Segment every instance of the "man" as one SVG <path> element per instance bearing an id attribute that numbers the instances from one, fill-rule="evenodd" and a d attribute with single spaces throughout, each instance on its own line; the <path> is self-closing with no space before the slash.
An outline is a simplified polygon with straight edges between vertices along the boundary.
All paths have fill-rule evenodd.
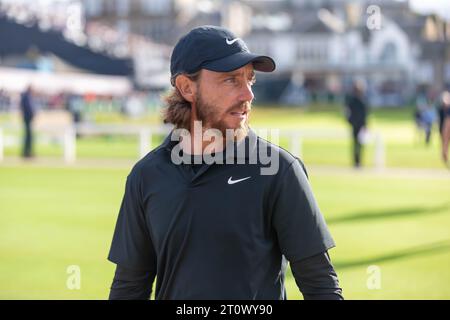
<path id="1" fill-rule="evenodd" d="M 35 111 L 34 112 L 33 94 L 31 84 L 21 95 L 21 101 L 20 103 L 22 115 L 24 123 L 25 132 L 22 153 L 22 157 L 27 158 L 31 158 L 33 155 L 33 149 L 32 142 L 33 144 L 32 127 L 32 122 L 34 117 Z"/>
<path id="2" fill-rule="evenodd" d="M 440 130 L 442 142 L 442 157 L 444 162 L 449 166 L 448 159 L 448 151 L 450 140 L 450 91 L 445 91 L 442 95 L 442 112 L 440 118 Z"/>
<path id="3" fill-rule="evenodd" d="M 302 162 L 289 153 L 257 136 L 248 126 L 253 96 L 251 87 L 255 79 L 254 71 L 272 72 L 276 65 L 271 58 L 250 53 L 243 41 L 226 29 L 212 26 L 202 26 L 192 30 L 177 43 L 171 57 L 171 79 L 175 89 L 166 99 L 168 105 L 165 114 L 165 122 L 174 124 L 175 128 L 162 144 L 137 163 L 127 178 L 126 188 L 108 259 L 117 265 L 109 299 L 148 299 L 156 276 L 155 299 L 287 299 L 284 285 L 285 269 L 289 260 L 296 282 L 306 299 L 342 299 L 341 290 L 327 251 L 334 243 L 312 194 Z M 259 161 L 264 157 L 260 150 L 269 152 L 271 163 Z M 215 162 L 207 164 L 207 157 L 213 157 Z M 268 164 L 276 170 L 266 171 Z M 201 139 L 209 132 L 209 139 Z"/>
<path id="4" fill-rule="evenodd" d="M 364 99 L 364 91 L 361 82 L 356 81 L 353 85 L 351 93 L 347 95 L 345 100 L 346 110 L 347 119 L 350 124 L 352 128 L 353 146 L 353 162 L 355 168 L 359 168 L 361 164 L 362 143 L 363 143 L 366 126 L 367 112 L 368 112 L 366 103 Z"/>
<path id="5" fill-rule="evenodd" d="M 446 90 L 446 91 L 442 92 L 442 93 L 439 98 L 437 104 L 438 114 L 439 128 L 439 132 L 442 138 L 442 136 L 444 125 L 444 120 L 446 116 L 446 112 L 450 109 L 450 92 Z"/>

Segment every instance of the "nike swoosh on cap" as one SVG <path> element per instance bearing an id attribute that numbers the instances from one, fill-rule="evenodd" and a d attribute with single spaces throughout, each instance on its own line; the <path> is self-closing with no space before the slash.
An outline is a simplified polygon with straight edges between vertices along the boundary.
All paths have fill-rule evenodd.
<path id="1" fill-rule="evenodd" d="M 226 39 L 226 43 L 229 45 L 231 45 L 235 42 L 239 40 L 240 40 L 240 38 L 236 38 L 232 40 Z"/>
<path id="2" fill-rule="evenodd" d="M 232 180 L 232 176 L 230 176 L 228 180 L 228 184 L 234 184 L 248 179 L 252 177 L 251 176 L 236 180 Z"/>

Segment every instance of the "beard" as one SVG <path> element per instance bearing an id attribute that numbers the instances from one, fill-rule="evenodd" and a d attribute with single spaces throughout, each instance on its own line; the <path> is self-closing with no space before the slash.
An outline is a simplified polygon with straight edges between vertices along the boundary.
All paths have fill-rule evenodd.
<path id="1" fill-rule="evenodd" d="M 196 108 L 198 120 L 202 121 L 202 125 L 205 130 L 210 128 L 219 130 L 222 134 L 225 139 L 226 135 L 226 130 L 231 128 L 234 132 L 234 140 L 239 141 L 247 136 L 249 129 L 249 119 L 251 107 L 251 103 L 247 102 L 243 103 L 238 103 L 226 109 L 223 113 L 219 112 L 218 108 L 206 102 L 203 98 L 199 91 L 197 91 L 196 98 Z M 245 121 L 241 121 L 237 127 L 230 127 L 226 124 L 225 117 L 228 113 L 235 111 L 239 111 L 243 109 L 248 111 Z"/>

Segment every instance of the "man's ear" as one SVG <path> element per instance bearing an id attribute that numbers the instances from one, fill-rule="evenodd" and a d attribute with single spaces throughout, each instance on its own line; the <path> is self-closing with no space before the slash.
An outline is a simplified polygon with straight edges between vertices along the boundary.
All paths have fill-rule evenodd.
<path id="1" fill-rule="evenodd" d="M 177 76 L 175 81 L 175 85 L 185 100 L 189 101 L 189 102 L 193 103 L 195 99 L 197 87 L 196 83 L 183 74 Z"/>

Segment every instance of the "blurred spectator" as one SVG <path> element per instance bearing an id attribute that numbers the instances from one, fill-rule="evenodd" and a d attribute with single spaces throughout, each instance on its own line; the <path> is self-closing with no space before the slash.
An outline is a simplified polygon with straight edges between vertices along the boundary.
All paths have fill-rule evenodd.
<path id="1" fill-rule="evenodd" d="M 431 138 L 431 134 L 434 122 L 436 121 L 436 114 L 433 105 L 429 104 L 425 108 L 422 114 L 423 127 L 425 132 L 425 144 L 428 146 L 430 144 Z"/>
<path id="2" fill-rule="evenodd" d="M 32 127 L 31 129 L 33 119 L 35 114 L 35 107 L 33 99 L 33 91 L 31 85 L 21 94 L 21 101 L 20 105 L 24 123 L 25 131 L 24 141 L 23 148 L 22 156 L 25 158 L 29 158 L 33 157 L 33 140 Z"/>
<path id="3" fill-rule="evenodd" d="M 9 94 L 4 90 L 0 89 L 0 112 L 5 111 L 9 111 L 11 103 L 11 98 Z"/>
<path id="4" fill-rule="evenodd" d="M 440 129 L 442 140 L 442 155 L 444 162 L 448 163 L 448 150 L 450 138 L 450 92 L 446 91 L 442 95 L 440 111 Z"/>
<path id="5" fill-rule="evenodd" d="M 66 104 L 66 109 L 71 113 L 73 122 L 75 126 L 82 122 L 82 114 L 84 102 L 82 97 L 79 95 L 73 94 L 69 94 L 67 95 Z M 80 138 L 81 136 L 77 130 L 76 138 Z"/>
<path id="6" fill-rule="evenodd" d="M 416 102 L 415 121 L 419 131 L 424 131 L 425 137 L 425 143 L 428 147 L 430 144 L 433 125 L 436 121 L 436 113 L 433 105 L 425 92 L 423 92 L 418 95 Z"/>
<path id="7" fill-rule="evenodd" d="M 347 120 L 350 124 L 352 128 L 353 144 L 353 155 L 354 167 L 359 168 L 361 165 L 361 160 L 362 146 L 366 139 L 367 134 L 366 129 L 366 122 L 367 118 L 368 108 L 365 98 L 363 84 L 357 81 L 353 83 L 351 92 L 347 95 L 345 99 L 346 115 Z"/>
<path id="8" fill-rule="evenodd" d="M 450 92 L 448 91 L 444 91 L 441 95 L 440 99 L 438 103 L 438 107 L 439 125 L 439 131 L 441 135 L 442 136 L 445 114 L 446 110 L 450 108 Z"/>

